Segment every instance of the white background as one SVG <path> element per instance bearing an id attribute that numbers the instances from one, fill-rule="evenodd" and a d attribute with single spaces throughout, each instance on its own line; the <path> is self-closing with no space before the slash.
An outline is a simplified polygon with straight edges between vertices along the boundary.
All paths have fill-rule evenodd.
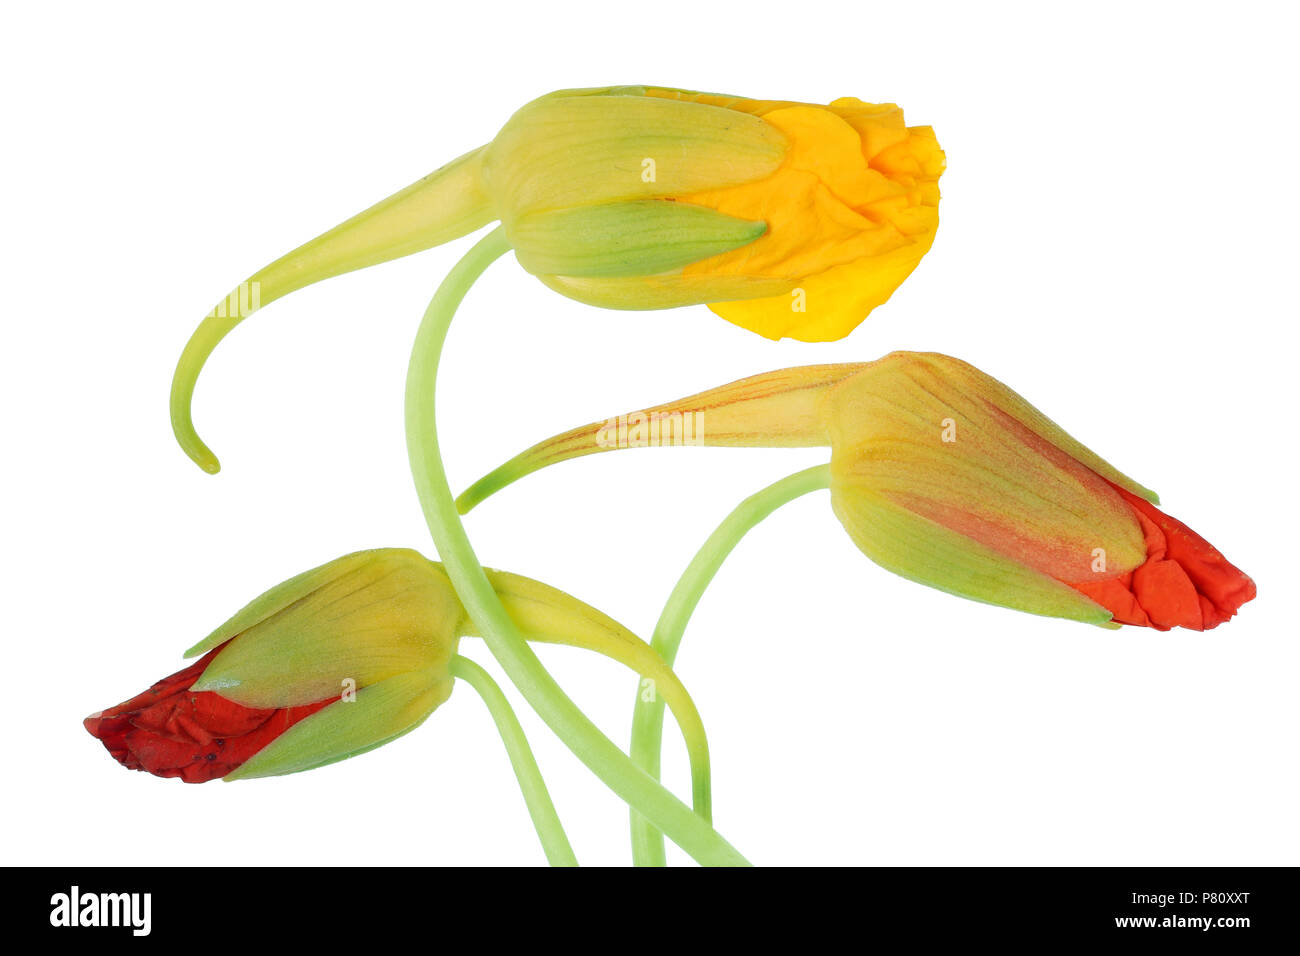
<path id="1" fill-rule="evenodd" d="M 639 82 L 820 102 L 844 95 L 902 104 L 911 123 L 933 125 L 948 156 L 938 240 L 911 280 L 849 338 L 832 344 L 769 343 L 694 307 L 659 313 L 607 313 L 558 297 L 505 258 L 471 294 L 452 329 L 439 392 L 444 451 L 457 489 L 531 442 L 567 427 L 777 367 L 875 358 L 895 348 L 948 351 L 1002 379 L 1123 470 L 1162 493 L 1164 504 L 1255 577 L 1261 597 L 1213 633 L 1098 630 L 966 602 L 889 575 L 856 552 L 819 493 L 785 508 L 744 541 L 697 611 L 678 663 L 711 731 L 718 829 L 757 864 L 1297 864 L 1296 327 L 1295 25 L 1284 5 L 701 4 L 645 3 L 270 5 L 46 5 L 3 15 L 3 330 L 3 843 L 6 862 L 64 864 L 538 864 L 544 860 L 484 706 L 464 687 L 418 731 L 370 755 L 295 777 L 199 787 L 122 771 L 79 722 L 181 666 L 180 651 L 270 584 L 343 553 L 376 545 L 431 549 L 408 475 L 401 418 L 407 351 L 426 300 L 468 241 L 332 280 L 268 306 L 219 348 L 198 386 L 195 420 L 226 466 L 217 478 L 200 473 L 172 443 L 165 404 L 173 364 L 193 326 L 220 296 L 262 264 L 491 137 L 517 106 L 549 89 Z M 827 456 L 824 451 L 677 449 L 593 457 L 545 471 L 488 502 L 467 523 L 482 560 L 564 587 L 645 634 L 693 549 L 743 495 Z M 629 860 L 625 810 L 514 696 L 581 862 L 611 865 Z M 635 680 L 616 666 L 564 648 L 542 654 L 572 696 L 619 742 L 626 742 Z M 667 732 L 667 783 L 686 791 L 685 752 Z M 478 640 L 462 650 L 500 673 Z"/>

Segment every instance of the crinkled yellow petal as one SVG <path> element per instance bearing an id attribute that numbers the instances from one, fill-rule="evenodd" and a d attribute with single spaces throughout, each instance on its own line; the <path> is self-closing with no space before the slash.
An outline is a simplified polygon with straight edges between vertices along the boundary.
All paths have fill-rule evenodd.
<path id="1" fill-rule="evenodd" d="M 907 243 L 907 238 L 872 204 L 905 195 L 905 188 L 869 167 L 862 151 L 860 137 L 848 123 L 825 108 L 801 106 L 779 109 L 765 115 L 764 120 L 784 133 L 791 144 L 781 168 L 765 180 L 683 196 L 682 200 L 705 205 L 739 218 L 762 219 L 770 226 L 766 235 L 748 247 L 715 257 L 686 270 L 688 274 L 695 273 L 807 276 L 865 256 L 876 255 Z"/>
<path id="2" fill-rule="evenodd" d="M 762 112 L 762 118 L 785 134 L 791 146 L 780 169 L 764 180 L 682 197 L 740 218 L 764 219 L 769 231 L 753 243 L 685 267 L 685 274 L 784 276 L 793 281 L 789 293 L 758 301 L 715 301 L 709 305 L 726 320 L 771 338 L 791 337 L 806 341 L 828 341 L 843 337 L 892 294 L 930 248 L 937 228 L 938 178 L 943 168 L 943 156 L 929 128 L 907 129 L 897 108 L 837 101 L 838 109 L 786 104 Z"/>
<path id="3" fill-rule="evenodd" d="M 915 242 L 874 257 L 858 259 L 792 283 L 792 288 L 780 295 L 765 298 L 709 303 L 709 308 L 716 314 L 734 324 L 774 340 L 787 337 L 806 342 L 835 341 L 849 334 L 872 310 L 886 301 L 916 267 L 930 247 L 934 234 L 930 232 Z"/>

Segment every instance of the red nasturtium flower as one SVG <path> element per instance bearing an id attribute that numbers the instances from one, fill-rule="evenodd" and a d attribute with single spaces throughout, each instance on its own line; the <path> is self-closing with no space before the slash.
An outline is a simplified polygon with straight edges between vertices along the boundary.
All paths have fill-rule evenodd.
<path id="1" fill-rule="evenodd" d="M 798 368 L 764 374 L 617 419 L 654 429 L 654 423 L 689 418 L 693 425 L 689 444 L 788 447 L 829 445 L 833 451 L 827 477 L 833 509 L 858 547 L 876 563 L 904 577 L 967 598 L 1038 614 L 1095 623 L 1206 630 L 1221 624 L 1256 595 L 1254 583 L 1202 537 L 1155 507 L 1157 497 L 1082 445 L 1012 390 L 965 362 L 940 354 L 895 352 L 875 362 Z M 578 428 L 537 444 L 476 483 L 458 501 L 463 512 L 512 481 L 546 465 L 599 451 L 648 444 L 612 434 L 612 421 Z"/>
<path id="2" fill-rule="evenodd" d="M 194 783 L 289 773 L 316 767 L 368 750 L 414 729 L 451 694 L 452 680 L 447 669 L 465 622 L 464 611 L 442 569 L 412 550 L 382 549 L 351 554 L 299 575 L 265 592 L 187 653 L 203 655 L 198 661 L 122 704 L 86 718 L 85 726 L 123 766 Z"/>
<path id="3" fill-rule="evenodd" d="M 111 755 L 126 768 L 142 770 L 160 777 L 179 777 L 187 783 L 201 783 L 232 772 L 298 722 L 334 702 L 335 696 L 307 705 L 281 708 L 249 708 L 209 691 L 190 690 L 222 648 L 216 648 L 189 667 L 160 681 L 133 699 L 84 719 L 85 728 L 103 743 Z"/>
<path id="4" fill-rule="evenodd" d="M 126 702 L 86 718 L 85 726 L 123 766 L 193 783 L 287 774 L 315 768 L 376 748 L 415 728 L 449 697 L 453 683 L 451 662 L 461 637 L 477 633 L 442 566 L 409 549 L 379 549 L 351 554 L 299 575 L 264 593 L 186 653 L 201 659 Z M 685 688 L 649 645 L 591 606 L 541 582 L 503 571 L 487 570 L 488 579 L 527 640 L 581 647 L 611 657 L 650 680 L 688 734 L 699 729 L 699 716 Z"/>

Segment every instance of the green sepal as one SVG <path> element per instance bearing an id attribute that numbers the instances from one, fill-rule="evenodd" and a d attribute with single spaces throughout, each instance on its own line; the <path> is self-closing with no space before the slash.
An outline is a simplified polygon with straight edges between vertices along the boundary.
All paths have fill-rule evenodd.
<path id="1" fill-rule="evenodd" d="M 372 750 L 418 727 L 451 693 L 453 683 L 445 671 L 431 670 L 398 675 L 360 689 L 352 700 L 340 699 L 313 715 L 295 724 L 247 761 L 223 778 L 228 781 L 294 773 L 317 768 Z"/>
<path id="2" fill-rule="evenodd" d="M 782 164 L 789 146 L 783 133 L 759 117 L 724 108 L 660 97 L 637 95 L 637 87 L 594 91 L 571 91 L 545 96 L 524 106 L 507 123 L 484 152 L 482 178 L 504 222 L 530 212 L 603 202 L 676 196 L 753 181 L 771 174 Z M 654 162 L 653 176 L 648 173 L 646 159 Z"/>
<path id="3" fill-rule="evenodd" d="M 565 296 L 592 306 L 617 310 L 659 310 L 697 304 L 723 302 L 769 297 L 788 293 L 795 284 L 793 279 L 743 275 L 711 275 L 707 274 L 612 277 L 579 277 L 541 273 L 538 278 L 551 289 Z"/>
<path id="4" fill-rule="evenodd" d="M 880 496 L 857 489 L 846 491 L 836 483 L 832 483 L 832 507 L 856 545 L 875 563 L 902 577 L 960 597 L 1035 614 L 1103 625 L 1112 619 L 1111 612 L 1065 584 L 1000 554 L 984 545 L 895 504 Z"/>
<path id="5" fill-rule="evenodd" d="M 192 687 L 196 692 L 211 691 L 246 707 L 273 708 L 304 705 L 336 696 L 346 681 L 363 688 L 403 672 L 447 666 L 463 626 L 464 610 L 443 570 L 416 552 L 402 549 L 382 549 L 349 555 L 299 576 L 261 596 L 193 650 L 197 653 L 226 642 Z"/>
<path id="6" fill-rule="evenodd" d="M 1086 467 L 1133 494 L 1157 505 L 1160 500 L 1157 493 L 1124 474 L 1076 439 L 1011 388 L 969 364 L 945 355 L 934 353 L 912 353 L 912 357 L 932 365 L 936 373 L 955 386 L 982 397 L 985 404 L 998 408 Z"/>
<path id="7" fill-rule="evenodd" d="M 532 274 L 609 278 L 653 275 L 679 269 L 686 265 L 742 247 L 764 235 L 766 222 L 743 220 L 699 205 L 663 200 L 624 201 L 535 213 L 517 219 L 507 227 L 507 235 L 521 265 Z"/>
<path id="8" fill-rule="evenodd" d="M 274 615 L 305 596 L 334 575 L 347 572 L 363 564 L 370 552 L 357 552 L 301 573 L 271 588 L 253 600 L 202 640 L 185 651 L 183 657 L 187 659 L 201 655 L 224 643 L 254 625 Z"/>

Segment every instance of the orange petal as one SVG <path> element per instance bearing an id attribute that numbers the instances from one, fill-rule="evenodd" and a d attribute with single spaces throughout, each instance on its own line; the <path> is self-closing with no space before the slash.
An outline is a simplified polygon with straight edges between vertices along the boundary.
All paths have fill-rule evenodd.
<path id="1" fill-rule="evenodd" d="M 1194 630 L 1209 630 L 1230 619 L 1242 605 L 1256 596 L 1255 583 L 1198 534 L 1146 501 L 1114 485 L 1135 512 L 1142 526 L 1147 549 L 1147 562 L 1128 574 L 1104 582 L 1075 584 L 1075 588 L 1111 611 L 1117 623 L 1153 627 L 1160 630 L 1182 627 Z"/>

